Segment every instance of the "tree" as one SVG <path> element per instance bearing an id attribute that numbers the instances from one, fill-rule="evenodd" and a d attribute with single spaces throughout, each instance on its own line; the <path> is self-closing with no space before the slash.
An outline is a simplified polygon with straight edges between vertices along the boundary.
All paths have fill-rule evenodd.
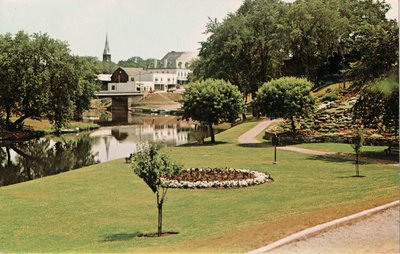
<path id="1" fill-rule="evenodd" d="M 29 118 L 39 120 L 45 117 L 49 119 L 58 130 L 65 125 L 73 116 L 76 109 L 81 112 L 89 106 L 88 102 L 93 95 L 95 89 L 93 73 L 87 68 L 85 63 L 71 55 L 67 44 L 51 38 L 46 34 L 37 34 L 29 35 L 23 32 L 19 32 L 14 36 L 7 34 L 0 37 L 0 124 L 7 129 L 14 130 L 22 126 L 24 121 Z M 13 122 L 12 117 L 18 118 Z"/>
<path id="2" fill-rule="evenodd" d="M 207 80 L 198 82 L 190 83 L 183 95 L 183 118 L 188 119 L 190 118 L 203 124 L 210 127 L 211 143 L 215 143 L 215 137 L 213 127 L 212 125 L 218 124 L 222 122 L 234 122 L 244 110 L 244 105 L 242 96 L 237 87 L 229 83 L 222 80 L 207 79 Z"/>
<path id="3" fill-rule="evenodd" d="M 258 91 L 255 102 L 255 106 L 261 114 L 276 118 L 281 118 L 289 119 L 291 123 L 291 131 L 294 138 L 296 131 L 296 123 L 295 125 L 296 118 L 302 117 L 306 117 L 308 114 L 313 112 L 315 103 L 315 99 L 311 93 L 312 83 L 303 78 L 289 77 L 285 77 L 273 80 L 264 84 Z"/>
<path id="4" fill-rule="evenodd" d="M 132 165 L 134 173 L 138 175 L 149 187 L 156 195 L 157 206 L 158 212 L 158 229 L 157 233 L 160 237 L 162 233 L 162 209 L 166 194 L 167 194 L 168 186 L 163 186 L 161 179 L 165 177 L 170 178 L 176 175 L 181 171 L 182 167 L 179 165 L 173 162 L 164 154 L 159 153 L 160 148 L 160 144 L 152 143 L 144 144 L 139 148 L 138 152 L 134 154 L 132 159 L 133 163 Z"/>
<path id="5" fill-rule="evenodd" d="M 205 34 L 210 34 L 206 41 L 201 42 L 200 57 L 193 70 L 194 76 L 200 79 L 205 79 L 209 78 L 222 79 L 238 86 L 243 95 L 246 100 L 248 94 L 255 96 L 257 90 L 262 83 L 280 75 L 280 71 L 283 65 L 283 60 L 286 55 L 285 44 L 285 40 L 286 36 L 282 36 L 282 31 L 285 15 L 287 5 L 277 0 L 246 0 L 236 13 L 230 14 L 221 22 L 211 19 L 207 25 Z"/>
<path id="6" fill-rule="evenodd" d="M 398 135 L 399 123 L 399 84 L 397 75 L 392 75 L 388 77 L 371 82 L 363 90 L 359 99 L 353 108 L 353 117 L 356 121 L 364 126 L 364 127 L 376 129 L 382 132 L 389 132 Z"/>
<path id="7" fill-rule="evenodd" d="M 78 89 L 74 92 L 74 96 L 73 100 L 75 107 L 75 112 L 74 116 L 75 120 L 81 120 L 83 111 L 90 108 L 90 102 L 94 97 L 94 93 L 100 89 L 100 85 L 96 81 L 96 74 L 98 70 L 98 66 L 96 66 L 96 63 L 92 62 L 85 57 L 76 57 L 75 61 L 76 61 L 75 65 L 79 75 L 79 84 Z"/>
<path id="8" fill-rule="evenodd" d="M 307 0 L 309 1 L 297 1 L 292 4 L 288 13 L 287 27 L 290 31 L 288 35 L 290 42 L 289 50 L 292 56 L 290 61 L 296 61 L 298 72 L 296 75 L 305 75 L 309 80 L 318 81 L 317 67 L 339 51 L 341 39 L 346 32 L 347 21 L 337 10 L 338 1 Z"/>
<path id="9" fill-rule="evenodd" d="M 362 145 L 363 147 L 364 138 L 363 134 L 361 130 L 357 129 L 355 132 L 354 136 L 352 137 L 352 141 L 351 145 L 354 151 L 355 151 L 356 157 L 355 165 L 356 169 L 356 176 L 359 177 L 359 154 L 360 156 Z"/>

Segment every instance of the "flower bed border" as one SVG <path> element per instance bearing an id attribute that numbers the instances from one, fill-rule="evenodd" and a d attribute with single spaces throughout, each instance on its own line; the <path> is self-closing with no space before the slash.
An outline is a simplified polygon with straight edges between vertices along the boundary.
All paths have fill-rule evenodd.
<path id="1" fill-rule="evenodd" d="M 247 173 L 253 174 L 254 178 L 250 178 L 241 180 L 236 180 L 214 181 L 194 181 L 196 182 L 188 181 L 182 181 L 171 179 L 161 178 L 162 184 L 164 187 L 175 188 L 196 189 L 194 188 L 221 188 L 219 187 L 228 188 L 238 188 L 245 187 L 262 184 L 264 183 L 274 181 L 268 173 L 264 173 L 252 170 L 243 169 L 225 168 L 190 168 L 184 170 L 188 171 L 195 170 L 210 172 L 215 170 L 232 171 Z"/>

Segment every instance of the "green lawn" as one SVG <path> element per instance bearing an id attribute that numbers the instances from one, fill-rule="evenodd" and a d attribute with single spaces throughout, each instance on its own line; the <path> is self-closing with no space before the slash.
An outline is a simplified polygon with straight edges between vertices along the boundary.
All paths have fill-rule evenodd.
<path id="1" fill-rule="evenodd" d="M 228 166 L 270 172 L 275 182 L 241 189 L 218 189 L 198 190 L 170 189 L 164 207 L 164 231 L 178 232 L 179 234 L 158 238 L 147 238 L 135 237 L 139 233 L 151 233 L 157 230 L 157 213 L 155 197 L 150 190 L 132 171 L 129 165 L 120 160 L 104 163 L 33 181 L 0 188 L 0 252 L 182 252 L 243 252 L 256 248 L 305 228 L 398 199 L 398 168 L 380 164 L 362 164 L 361 169 L 362 178 L 353 178 L 354 166 L 351 161 L 313 156 L 290 152 L 278 151 L 278 165 L 272 165 L 273 152 L 271 147 L 244 147 L 237 144 L 237 136 L 254 126 L 258 122 L 248 122 L 217 135 L 218 145 L 169 147 L 165 151 L 187 167 L 194 166 Z"/>

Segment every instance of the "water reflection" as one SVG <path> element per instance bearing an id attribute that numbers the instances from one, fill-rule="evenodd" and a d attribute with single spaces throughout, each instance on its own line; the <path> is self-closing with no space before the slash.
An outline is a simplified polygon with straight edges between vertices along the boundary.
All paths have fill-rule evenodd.
<path id="1" fill-rule="evenodd" d="M 45 138 L 12 144 L 0 147 L 0 186 L 9 185 L 63 172 L 100 162 L 95 159 L 96 155 L 92 150 L 92 142 L 89 135 L 82 135 L 73 140 L 58 139 L 57 141 Z"/>
<path id="2" fill-rule="evenodd" d="M 98 154 L 97 158 L 102 162 L 119 158 L 128 157 L 130 153 L 136 152 L 137 144 L 150 141 L 155 142 L 162 142 L 169 146 L 175 146 L 188 143 L 191 139 L 194 126 L 193 124 L 185 121 L 179 121 L 176 117 L 156 116 L 149 116 L 145 117 L 135 118 L 135 125 L 130 125 L 107 127 L 103 127 L 91 133 L 90 136 L 93 141 L 93 146 L 92 150 Z"/>
<path id="3" fill-rule="evenodd" d="M 100 162 L 127 157 L 132 153 L 136 152 L 137 144 L 143 142 L 151 141 L 162 142 L 170 146 L 174 146 L 184 144 L 196 140 L 200 128 L 195 129 L 194 123 L 179 120 L 175 117 L 165 116 L 144 116 L 134 118 L 133 124 L 120 126 L 103 127 L 93 132 L 65 135 L 60 138 L 50 137 L 5 145 L 0 145 L 0 186 L 9 185 L 63 172 Z"/>

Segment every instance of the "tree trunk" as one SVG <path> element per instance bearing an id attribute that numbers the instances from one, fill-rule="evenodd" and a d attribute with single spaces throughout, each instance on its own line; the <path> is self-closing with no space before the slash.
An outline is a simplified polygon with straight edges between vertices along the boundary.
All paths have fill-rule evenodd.
<path id="1" fill-rule="evenodd" d="M 211 139 L 211 143 L 215 144 L 213 143 L 215 143 L 215 138 L 214 131 L 212 125 L 213 124 L 209 124 L 210 133 Z"/>
<path id="2" fill-rule="evenodd" d="M 291 116 L 291 125 L 292 139 L 294 140 L 296 133 L 296 131 L 295 120 L 293 116 Z"/>
<path id="3" fill-rule="evenodd" d="M 356 153 L 356 176 L 359 177 L 359 153 Z"/>
<path id="4" fill-rule="evenodd" d="M 162 203 L 158 204 L 158 229 L 157 233 L 158 237 L 160 237 L 162 233 Z"/>
<path id="5" fill-rule="evenodd" d="M 31 116 L 28 115 L 24 115 L 22 116 L 14 122 L 11 126 L 13 129 L 16 129 L 19 124 L 20 124 L 28 118 Z"/>

